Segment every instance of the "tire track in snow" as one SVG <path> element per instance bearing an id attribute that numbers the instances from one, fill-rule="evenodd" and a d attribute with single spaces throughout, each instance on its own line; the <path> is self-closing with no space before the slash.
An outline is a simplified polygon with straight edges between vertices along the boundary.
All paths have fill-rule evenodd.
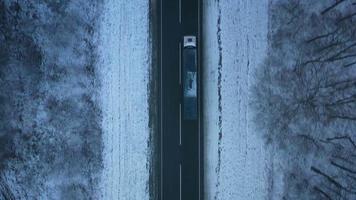
<path id="1" fill-rule="evenodd" d="M 223 67 L 222 62 L 222 50 L 221 29 L 221 9 L 220 0 L 217 0 L 218 15 L 217 24 L 217 34 L 218 50 L 219 54 L 218 67 L 218 80 L 217 84 L 218 90 L 218 113 L 219 111 L 218 118 L 218 147 L 218 162 L 215 170 L 217 175 L 216 186 L 217 187 L 214 198 L 215 200 L 218 199 L 219 195 L 220 178 L 221 162 L 222 144 L 221 146 L 223 133 L 222 128 L 222 96 L 221 92 L 222 90 L 221 86 L 222 80 L 222 71 Z"/>

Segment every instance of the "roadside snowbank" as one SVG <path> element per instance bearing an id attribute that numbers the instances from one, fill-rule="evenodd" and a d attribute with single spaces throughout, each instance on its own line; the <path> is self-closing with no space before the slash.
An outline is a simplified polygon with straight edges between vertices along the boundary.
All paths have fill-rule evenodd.
<path id="1" fill-rule="evenodd" d="M 136 0 L 128 1 L 107 0 L 105 5 L 100 36 L 101 72 L 103 121 L 102 126 L 104 133 L 104 169 L 102 179 L 102 199 L 114 200 L 121 199 L 138 199 L 143 200 L 149 197 L 148 189 L 149 171 L 149 156 L 148 143 L 149 135 L 148 88 L 150 59 L 149 44 L 149 1 Z"/>
<path id="2" fill-rule="evenodd" d="M 249 106 L 249 88 L 253 80 L 253 71 L 263 60 L 267 50 L 268 10 L 268 0 L 255 0 L 221 1 L 204 1 L 203 6 L 204 15 L 203 20 L 204 45 L 203 54 L 204 59 L 203 63 L 204 69 L 203 79 L 204 85 L 204 105 L 205 162 L 205 199 L 240 199 L 244 200 L 253 199 L 264 199 L 267 195 L 268 158 L 262 139 L 253 127 L 252 116 Z"/>

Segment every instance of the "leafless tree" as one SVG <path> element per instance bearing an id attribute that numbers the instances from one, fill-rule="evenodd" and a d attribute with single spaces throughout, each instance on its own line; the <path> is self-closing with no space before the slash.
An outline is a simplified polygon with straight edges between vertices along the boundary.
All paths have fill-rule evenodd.
<path id="1" fill-rule="evenodd" d="M 61 199 L 91 199 L 96 191 L 102 165 L 101 158 L 102 146 L 100 122 L 101 113 L 96 98 L 98 87 L 95 64 L 96 54 L 94 33 L 98 28 L 98 18 L 101 0 L 88 1 L 84 0 L 61 0 L 57 1 L 47 0 L 36 1 L 22 0 L 0 0 L 0 199 L 54 199 L 46 195 L 53 195 L 42 191 L 58 191 L 54 195 Z"/>
<path id="2" fill-rule="evenodd" d="M 284 195 L 286 199 L 356 199 L 356 126 L 356 13 L 356 7 L 352 5 L 352 1 L 345 0 L 316 2 L 292 0 L 287 1 L 277 0 L 271 6 L 271 21 L 269 53 L 263 65 L 256 71 L 256 78 L 257 82 L 253 89 L 254 97 L 252 103 L 256 112 L 255 119 L 257 125 L 263 133 L 268 144 L 277 146 L 287 163 L 284 164 L 286 181 Z"/>

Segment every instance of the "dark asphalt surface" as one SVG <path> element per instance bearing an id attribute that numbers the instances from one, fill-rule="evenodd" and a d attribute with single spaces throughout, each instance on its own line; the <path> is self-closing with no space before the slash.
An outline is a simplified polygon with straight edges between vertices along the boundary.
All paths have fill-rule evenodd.
<path id="1" fill-rule="evenodd" d="M 181 111 L 182 95 L 182 88 L 180 84 L 180 55 L 179 51 L 183 49 L 183 35 L 193 35 L 197 37 L 198 49 L 200 44 L 198 16 L 200 12 L 198 9 L 199 0 L 161 0 L 158 3 L 160 8 L 159 33 L 160 52 L 158 55 L 160 62 L 160 68 L 159 66 L 161 80 L 160 84 L 161 104 L 160 110 L 161 122 L 161 199 L 168 200 L 198 200 L 202 199 L 202 164 L 200 159 L 202 156 L 202 146 L 200 142 L 202 138 L 199 132 L 199 120 L 183 120 Z M 200 66 L 200 58 L 198 53 L 198 88 L 200 88 L 199 80 Z M 181 16 L 179 11 L 181 7 Z M 198 100 L 200 95 L 198 91 Z"/>

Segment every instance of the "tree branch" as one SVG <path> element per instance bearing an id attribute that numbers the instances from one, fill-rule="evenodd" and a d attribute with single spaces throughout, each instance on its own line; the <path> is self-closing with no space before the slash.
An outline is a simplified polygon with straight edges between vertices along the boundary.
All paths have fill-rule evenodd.
<path id="1" fill-rule="evenodd" d="M 324 182 L 320 184 L 322 186 L 326 189 L 330 191 L 332 192 L 330 193 L 337 195 L 337 196 L 343 198 L 344 200 L 342 193 L 341 195 L 341 190 L 343 189 L 333 187 L 330 185 L 326 184 L 326 182 Z M 335 198 L 338 199 L 340 198 Z M 333 194 L 332 196 L 334 196 Z"/>
<path id="2" fill-rule="evenodd" d="M 331 48 L 335 46 L 337 46 L 342 42 L 336 42 L 329 44 L 316 50 L 317 53 L 320 53 L 325 50 Z"/>
<path id="3" fill-rule="evenodd" d="M 340 169 L 353 174 L 356 174 L 356 171 L 353 170 L 339 164 L 333 161 L 330 161 L 331 165 L 332 165 Z"/>
<path id="4" fill-rule="evenodd" d="M 356 64 L 356 62 L 352 62 L 352 63 L 347 64 L 342 67 L 345 67 L 346 68 Z"/>
<path id="5" fill-rule="evenodd" d="M 314 186 L 313 189 L 321 194 L 325 197 L 330 200 L 332 200 L 332 198 L 325 192 L 318 187 L 316 186 Z"/>
<path id="6" fill-rule="evenodd" d="M 330 138 L 325 139 L 328 141 L 339 140 L 346 140 L 350 142 L 355 149 L 356 149 L 356 143 L 352 140 L 350 136 L 346 135 L 345 136 L 341 136 Z M 354 118 L 355 119 L 356 121 L 356 118 Z"/>
<path id="7" fill-rule="evenodd" d="M 339 29 L 335 29 L 334 31 L 321 35 L 316 36 L 307 40 L 306 43 L 310 43 L 317 40 L 327 37 L 336 33 Z"/>
<path id="8" fill-rule="evenodd" d="M 340 183 L 330 176 L 323 172 L 319 169 L 313 166 L 311 166 L 311 170 L 317 174 L 318 174 L 325 178 L 332 184 L 339 188 L 344 190 L 350 193 L 355 194 L 356 192 L 348 189 L 348 188 L 345 187 Z"/>
<path id="9" fill-rule="evenodd" d="M 353 176 L 349 174 L 345 175 L 356 182 L 356 177 Z"/>
<path id="10" fill-rule="evenodd" d="M 344 188 L 340 183 L 335 180 L 330 176 L 323 172 L 317 168 L 313 166 L 311 166 L 311 170 L 317 174 L 318 174 L 325 178 L 331 183 L 339 188 Z"/>
<path id="11" fill-rule="evenodd" d="M 333 62 L 338 60 L 342 60 L 347 58 L 356 57 L 356 54 L 349 54 L 344 56 L 338 57 L 337 57 L 330 59 L 326 60 L 329 62 Z"/>
<path id="12" fill-rule="evenodd" d="M 343 2 L 345 2 L 345 0 L 340 0 L 338 1 L 337 1 L 332 5 L 329 7 L 328 7 L 321 12 L 321 15 L 324 15 L 325 14 L 337 6 Z"/>
<path id="13" fill-rule="evenodd" d="M 348 15 L 347 15 L 344 17 L 341 18 L 336 22 L 339 23 L 346 20 L 346 19 L 353 18 L 351 17 L 356 16 L 356 12 L 353 13 Z"/>
<path id="14" fill-rule="evenodd" d="M 337 159 L 347 163 L 351 165 L 355 165 L 355 163 L 354 162 L 349 160 L 346 158 L 342 157 L 338 155 L 334 155 L 333 157 Z"/>
<path id="15" fill-rule="evenodd" d="M 351 44 L 335 54 L 330 57 L 324 60 L 327 61 L 328 61 L 338 57 L 342 54 L 349 50 L 350 49 L 356 46 L 356 42 L 355 42 Z"/>
<path id="16" fill-rule="evenodd" d="M 348 85 L 346 84 L 355 84 L 356 82 L 355 78 L 348 78 L 350 79 L 341 80 L 336 82 L 330 83 L 321 87 L 322 88 L 337 87 L 340 85 L 344 84 Z"/>
<path id="17" fill-rule="evenodd" d="M 354 94 L 350 96 L 345 98 L 339 99 L 337 99 L 336 101 L 329 103 L 327 103 L 324 105 L 328 107 L 333 106 L 343 105 L 345 104 L 354 103 L 356 100 L 356 94 Z"/>

